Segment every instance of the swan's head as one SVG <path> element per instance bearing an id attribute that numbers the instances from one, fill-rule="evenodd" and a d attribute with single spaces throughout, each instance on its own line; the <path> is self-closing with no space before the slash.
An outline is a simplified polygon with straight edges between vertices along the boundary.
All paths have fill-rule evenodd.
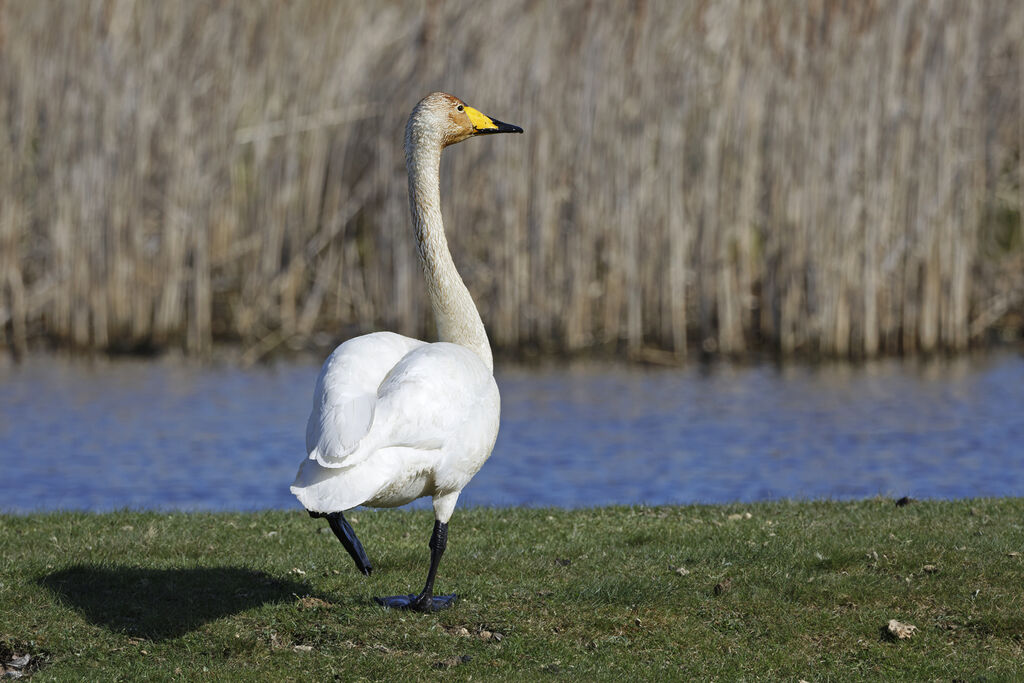
<path id="1" fill-rule="evenodd" d="M 406 133 L 406 144 L 429 140 L 438 144 L 442 147 L 457 143 L 474 136 L 497 133 L 523 133 L 521 127 L 499 121 L 466 104 L 458 98 L 442 92 L 436 92 L 427 96 L 417 104 L 410 116 Z"/>

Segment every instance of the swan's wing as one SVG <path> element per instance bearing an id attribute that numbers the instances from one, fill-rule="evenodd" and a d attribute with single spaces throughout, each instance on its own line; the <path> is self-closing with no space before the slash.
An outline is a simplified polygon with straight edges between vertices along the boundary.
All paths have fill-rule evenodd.
<path id="1" fill-rule="evenodd" d="M 489 387 L 494 384 L 493 376 L 476 353 L 463 346 L 441 342 L 427 345 L 409 354 L 386 377 L 379 390 L 378 410 L 382 424 L 389 423 L 387 445 L 406 446 L 427 449 L 438 449 L 451 443 L 453 439 L 462 440 L 466 434 L 466 427 L 477 423 L 477 405 L 488 395 Z"/>
<path id="2" fill-rule="evenodd" d="M 354 338 L 339 346 L 324 363 L 317 381 L 312 410 L 307 424 L 306 443 L 308 458 L 332 463 L 335 468 L 349 466 L 350 457 L 370 430 L 373 421 L 378 398 L 377 394 L 380 384 L 397 363 L 411 351 L 426 344 L 421 341 L 388 332 L 381 332 Z"/>
<path id="3" fill-rule="evenodd" d="M 352 466 L 368 458 L 379 449 L 393 447 L 411 448 L 420 451 L 437 451 L 440 456 L 453 451 L 474 453 L 486 451 L 493 445 L 497 429 L 497 389 L 492 375 L 481 359 L 469 348 L 447 343 L 434 343 L 416 348 L 401 359 L 385 377 L 378 388 L 369 429 L 360 441 L 340 459 L 321 452 L 316 459 L 322 466 L 335 468 Z"/>

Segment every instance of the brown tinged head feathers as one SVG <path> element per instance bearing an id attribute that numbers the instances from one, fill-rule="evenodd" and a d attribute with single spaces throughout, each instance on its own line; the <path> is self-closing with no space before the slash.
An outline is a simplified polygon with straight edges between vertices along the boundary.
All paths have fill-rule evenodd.
<path id="1" fill-rule="evenodd" d="M 494 119 L 466 104 L 458 98 L 444 92 L 435 92 L 422 99 L 415 107 L 409 120 L 406 134 L 407 144 L 413 138 L 425 142 L 429 139 L 442 148 L 477 135 L 500 133 L 523 133 L 521 127 Z"/>

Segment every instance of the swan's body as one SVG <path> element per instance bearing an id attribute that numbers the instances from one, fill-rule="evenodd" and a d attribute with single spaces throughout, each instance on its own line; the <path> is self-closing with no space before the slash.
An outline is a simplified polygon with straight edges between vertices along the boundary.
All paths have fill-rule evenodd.
<path id="1" fill-rule="evenodd" d="M 492 373 L 477 355 L 466 347 L 446 342 L 428 343 L 386 331 L 358 337 L 341 345 L 325 362 L 315 389 L 314 408 L 307 425 L 306 447 L 310 458 L 303 462 L 292 490 L 309 512 L 326 513 L 366 505 L 376 507 L 401 506 L 427 494 L 435 498 L 435 506 L 451 502 L 438 518 L 447 523 L 459 493 L 489 457 L 497 435 L 499 420 L 499 394 Z"/>
<path id="2" fill-rule="evenodd" d="M 461 491 L 489 457 L 498 433 L 500 404 L 490 348 L 482 320 L 448 250 L 440 212 L 439 167 L 442 148 L 481 133 L 522 132 L 520 128 L 491 119 L 451 96 L 436 92 L 420 102 L 412 112 L 406 129 L 405 144 L 411 210 L 418 251 L 440 340 L 434 344 L 388 332 L 371 333 L 342 343 L 326 361 L 318 378 L 306 434 L 307 459 L 303 462 L 291 490 L 312 516 L 325 516 L 363 573 L 370 574 L 370 563 L 342 512 L 356 506 L 395 507 L 427 495 L 432 496 L 435 516 L 430 574 L 423 594 L 382 599 L 390 606 L 432 609 L 449 605 L 455 596 L 432 597 L 433 578 L 447 538 L 447 525 Z"/>

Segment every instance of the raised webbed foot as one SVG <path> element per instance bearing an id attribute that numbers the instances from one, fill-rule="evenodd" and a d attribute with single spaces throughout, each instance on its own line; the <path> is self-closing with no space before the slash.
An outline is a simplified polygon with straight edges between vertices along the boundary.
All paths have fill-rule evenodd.
<path id="1" fill-rule="evenodd" d="M 332 531 L 350 555 L 358 568 L 364 575 L 369 576 L 372 571 L 372 566 L 359 540 L 351 526 L 341 511 L 328 513 L 308 511 L 309 515 L 314 518 L 326 518 Z"/>

